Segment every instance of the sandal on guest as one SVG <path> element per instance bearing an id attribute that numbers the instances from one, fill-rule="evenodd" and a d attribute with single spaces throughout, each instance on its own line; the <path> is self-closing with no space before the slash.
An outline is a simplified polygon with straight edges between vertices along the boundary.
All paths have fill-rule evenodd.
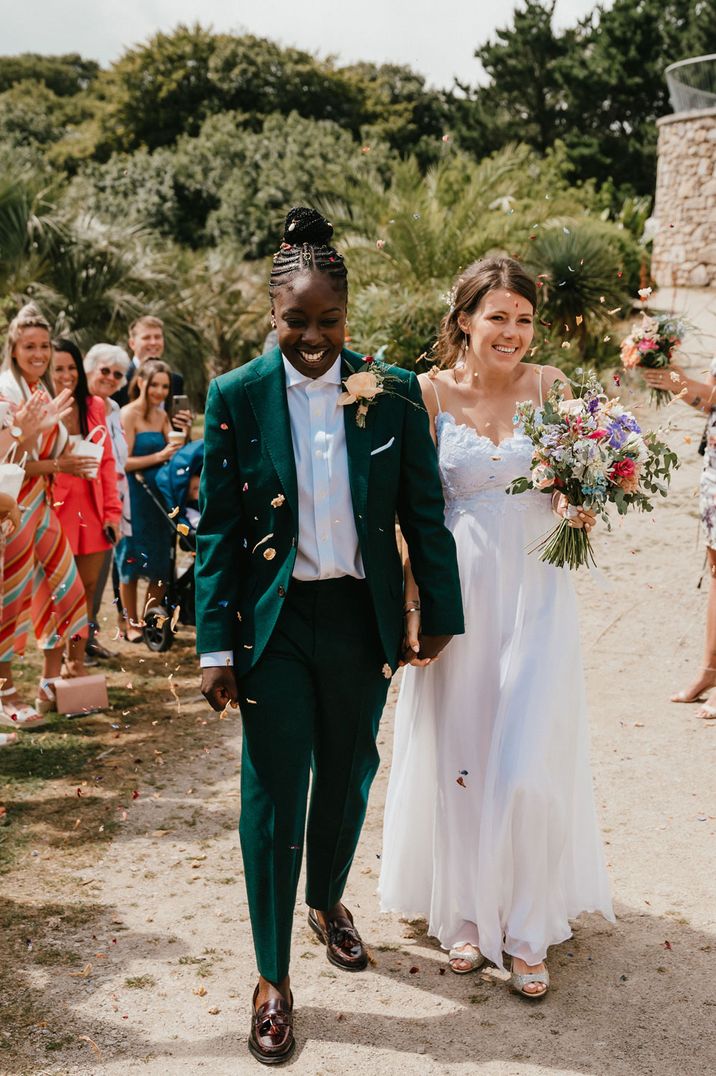
<path id="1" fill-rule="evenodd" d="M 509 988 L 514 992 L 532 1001 L 539 1000 L 545 997 L 548 991 L 550 983 L 549 974 L 547 968 L 545 967 L 539 971 L 531 973 L 518 973 L 514 971 L 514 961 L 511 967 L 511 973 L 509 983 Z M 544 989 L 538 992 L 526 991 L 525 986 L 534 983 L 543 985 Z"/>
<path id="2" fill-rule="evenodd" d="M 35 700 L 35 706 L 40 715 L 46 715 L 57 711 L 57 705 L 56 694 L 54 684 L 54 679 L 48 679 L 42 678 L 38 690 L 38 694 Z"/>
<path id="3" fill-rule="evenodd" d="M 716 685 L 713 683 L 705 685 L 703 689 L 694 693 L 684 689 L 675 693 L 670 697 L 670 701 L 674 703 L 679 703 L 690 704 L 702 701 L 705 693 L 711 691 Z M 703 667 L 702 673 L 710 673 L 716 675 L 716 668 L 710 667 Z"/>
<path id="4" fill-rule="evenodd" d="M 470 943 L 465 943 L 462 945 L 454 947 L 449 950 L 448 959 L 448 964 L 450 968 L 454 973 L 459 975 L 471 973 L 480 968 L 485 962 L 485 958 L 477 947 Z M 454 965 L 459 961 L 470 966 L 463 968 L 459 968 Z"/>
<path id="5" fill-rule="evenodd" d="M 17 730 L 30 730 L 44 726 L 47 722 L 43 716 L 34 708 L 26 705 L 10 706 L 7 710 L 2 700 L 16 694 L 16 688 L 0 689 L 0 726 Z"/>
<path id="6" fill-rule="evenodd" d="M 705 702 L 697 713 L 697 717 L 703 720 L 711 720 L 716 719 L 716 707 Z"/>

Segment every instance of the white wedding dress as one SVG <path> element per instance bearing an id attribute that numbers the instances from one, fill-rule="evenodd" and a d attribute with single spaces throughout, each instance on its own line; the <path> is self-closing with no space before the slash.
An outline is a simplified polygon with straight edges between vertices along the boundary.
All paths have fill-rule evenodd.
<path id="1" fill-rule="evenodd" d="M 571 936 L 569 921 L 583 911 L 598 911 L 613 921 L 612 906 L 595 812 L 589 756 L 587 715 L 575 597 L 568 572 L 543 563 L 531 548 L 555 526 L 548 495 L 534 491 L 512 496 L 504 491 L 512 479 L 529 473 L 531 441 L 518 429 L 498 446 L 441 410 L 436 419 L 440 471 L 446 503 L 446 522 L 456 541 L 467 633 L 455 637 L 434 665 L 405 669 L 396 715 L 393 758 L 385 814 L 380 890 L 381 909 L 428 920 L 429 930 L 446 949 L 469 940 L 500 968 L 504 951 L 534 965 L 544 960 L 547 948 Z"/>

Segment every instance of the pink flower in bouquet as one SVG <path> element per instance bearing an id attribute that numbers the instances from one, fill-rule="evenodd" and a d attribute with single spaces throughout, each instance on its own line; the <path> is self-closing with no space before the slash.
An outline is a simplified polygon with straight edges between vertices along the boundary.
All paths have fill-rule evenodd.
<path id="1" fill-rule="evenodd" d="M 635 460 L 630 458 L 626 458 L 615 463 L 610 473 L 610 478 L 627 493 L 634 493 L 638 489 L 639 475 L 639 467 Z"/>
<path id="2" fill-rule="evenodd" d="M 637 345 L 637 350 L 642 353 L 650 351 L 655 349 L 655 341 L 652 339 L 646 338 L 639 341 Z"/>
<path id="3" fill-rule="evenodd" d="M 609 431 L 602 429 L 597 429 L 586 435 L 589 439 L 600 441 L 607 439 L 609 436 Z"/>

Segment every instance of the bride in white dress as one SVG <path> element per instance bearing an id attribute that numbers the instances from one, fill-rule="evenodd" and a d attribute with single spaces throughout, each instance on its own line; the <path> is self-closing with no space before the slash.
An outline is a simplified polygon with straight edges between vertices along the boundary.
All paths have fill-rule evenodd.
<path id="1" fill-rule="evenodd" d="M 555 526 L 554 514 L 572 514 L 562 498 L 535 491 L 513 496 L 505 491 L 511 479 L 530 473 L 531 442 L 512 422 L 517 401 L 542 402 L 542 387 L 566 378 L 558 370 L 522 362 L 532 342 L 536 289 L 518 262 L 502 257 L 475 263 L 456 282 L 452 309 L 443 321 L 438 347 L 442 368 L 435 377 L 421 376 L 421 386 L 436 438 L 448 525 L 456 540 L 467 632 L 453 640 L 438 660 L 405 670 L 397 711 L 393 757 L 385 815 L 380 892 L 382 910 L 427 918 L 430 931 L 450 953 L 450 966 L 457 974 L 472 971 L 487 958 L 502 969 L 504 952 L 512 958 L 512 988 L 530 998 L 543 997 L 550 983 L 544 961 L 548 947 L 571 937 L 569 921 L 583 911 L 597 911 L 614 920 L 595 811 L 588 751 L 588 729 L 576 603 L 568 571 L 543 563 L 531 548 Z M 419 594 L 406 563 L 406 645 L 418 653 Z M 595 516 L 583 511 L 571 523 L 591 527 Z"/>

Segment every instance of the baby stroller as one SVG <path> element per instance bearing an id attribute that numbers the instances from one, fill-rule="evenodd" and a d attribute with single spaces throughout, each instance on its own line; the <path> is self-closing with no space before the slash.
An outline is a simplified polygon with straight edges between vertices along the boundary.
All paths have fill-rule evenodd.
<path id="1" fill-rule="evenodd" d="M 143 488 L 165 515 L 167 524 L 172 534 L 170 557 L 170 576 L 162 605 L 153 605 L 145 613 L 144 640 L 149 649 L 155 652 L 164 652 L 172 646 L 176 621 L 186 625 L 195 625 L 194 557 L 196 546 L 195 532 L 198 521 L 198 510 L 188 498 L 191 481 L 200 475 L 203 464 L 203 439 L 187 444 L 177 451 L 157 473 L 155 480 L 162 502 L 148 485 L 143 484 Z M 188 555 L 191 563 L 178 575 L 178 562 L 183 559 Z"/>

